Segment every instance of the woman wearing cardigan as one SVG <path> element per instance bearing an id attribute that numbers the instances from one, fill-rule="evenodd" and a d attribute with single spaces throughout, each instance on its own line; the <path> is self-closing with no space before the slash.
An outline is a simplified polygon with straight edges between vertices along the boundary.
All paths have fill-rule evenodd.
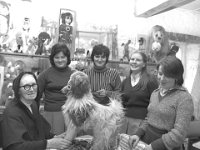
<path id="1" fill-rule="evenodd" d="M 122 83 L 122 91 L 121 89 L 122 95 L 122 101 L 125 108 L 125 121 L 122 127 L 121 133 L 132 134 L 130 135 L 134 134 L 137 129 L 141 123 L 145 118 L 147 113 L 147 107 L 149 103 L 151 93 L 158 87 L 158 84 L 156 78 L 152 75 L 148 73 L 147 72 L 147 57 L 143 52 L 137 51 L 131 55 L 129 63 L 130 67 L 130 74 Z"/>

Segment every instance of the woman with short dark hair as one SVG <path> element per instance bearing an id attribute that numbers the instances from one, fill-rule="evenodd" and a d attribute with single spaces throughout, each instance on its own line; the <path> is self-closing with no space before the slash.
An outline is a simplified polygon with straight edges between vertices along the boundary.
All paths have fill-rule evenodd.
<path id="1" fill-rule="evenodd" d="M 65 103 L 66 99 L 66 97 L 61 91 L 62 88 L 67 85 L 69 79 L 71 75 L 74 71 L 67 65 L 69 65 L 71 61 L 70 56 L 70 51 L 65 43 L 56 43 L 52 48 L 51 53 L 49 59 L 50 59 L 51 67 L 39 74 L 38 79 L 38 84 L 40 92 L 39 98 L 40 96 L 40 99 L 44 93 L 44 115 L 47 120 L 50 124 L 52 128 L 52 132 L 56 134 L 59 134 L 65 131 L 64 119 L 62 113 L 61 108 L 64 103 Z"/>
<path id="2" fill-rule="evenodd" d="M 93 63 L 93 67 L 86 70 L 84 72 L 88 75 L 91 87 L 91 89 L 95 98 L 100 104 L 107 105 L 109 102 L 109 97 L 110 97 L 116 94 L 114 93 L 119 93 L 121 88 L 121 81 L 119 73 L 116 69 L 107 67 L 107 64 L 109 59 L 110 51 L 108 47 L 102 44 L 99 44 L 94 46 L 91 54 L 91 59 Z"/>

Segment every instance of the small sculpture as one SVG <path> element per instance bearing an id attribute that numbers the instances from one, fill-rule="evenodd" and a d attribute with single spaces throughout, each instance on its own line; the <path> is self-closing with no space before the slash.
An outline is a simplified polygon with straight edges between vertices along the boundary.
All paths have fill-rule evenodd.
<path id="1" fill-rule="evenodd" d="M 168 36 L 165 30 L 162 26 L 158 25 L 156 25 L 152 27 L 151 33 L 152 43 L 151 42 L 152 46 L 150 51 L 151 55 L 151 56 L 156 63 L 158 63 L 161 59 L 169 54 L 170 50 Z"/>

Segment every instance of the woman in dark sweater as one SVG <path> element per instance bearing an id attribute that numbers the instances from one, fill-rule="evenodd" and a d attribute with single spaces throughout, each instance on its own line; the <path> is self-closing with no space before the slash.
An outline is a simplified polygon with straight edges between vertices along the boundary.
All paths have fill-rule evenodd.
<path id="1" fill-rule="evenodd" d="M 133 134 L 137 129 L 142 121 L 146 117 L 147 111 L 147 107 L 149 103 L 151 93 L 158 87 L 158 84 L 156 78 L 148 73 L 147 72 L 147 58 L 145 54 L 139 51 L 135 51 L 130 58 L 130 63 L 129 61 L 130 67 L 130 74 L 122 83 L 122 101 L 125 108 L 126 113 L 125 116 L 126 116 L 125 121 L 122 127 L 122 133 L 131 134 Z"/>
<path id="2" fill-rule="evenodd" d="M 41 73 L 39 74 L 38 78 L 39 94 L 39 98 L 40 98 L 44 95 L 44 115 L 47 120 L 50 124 L 52 129 L 53 134 L 60 134 L 65 131 L 65 127 L 64 120 L 61 108 L 64 104 L 66 100 L 66 97 L 61 91 L 62 88 L 67 85 L 69 79 L 71 75 L 74 71 L 67 65 L 69 65 L 71 61 L 70 56 L 70 51 L 66 45 L 67 44 L 57 43 L 52 48 L 50 58 L 51 67 L 50 67 Z"/>
<path id="3" fill-rule="evenodd" d="M 16 78 L 13 82 L 13 89 L 15 97 L 7 106 L 4 112 L 2 124 L 2 128 L 3 150 L 35 150 L 56 149 L 60 149 L 67 148 L 71 144 L 71 140 L 76 134 L 76 127 L 70 126 L 67 135 L 63 134 L 55 137 L 50 131 L 50 126 L 40 113 L 36 101 L 38 97 L 38 86 L 36 77 L 33 73 L 29 72 L 22 72 Z"/>

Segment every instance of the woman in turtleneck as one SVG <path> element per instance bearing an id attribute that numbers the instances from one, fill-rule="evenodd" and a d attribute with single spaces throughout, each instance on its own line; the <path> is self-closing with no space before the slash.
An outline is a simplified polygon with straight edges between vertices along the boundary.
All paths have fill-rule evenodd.
<path id="1" fill-rule="evenodd" d="M 91 89 L 93 93 L 95 99 L 101 104 L 106 105 L 109 103 L 109 98 L 107 97 L 111 97 L 114 94 L 119 92 L 121 88 L 121 81 L 119 73 L 116 69 L 112 68 L 109 68 L 106 66 L 108 61 L 110 52 L 108 47 L 102 44 L 100 44 L 95 46 L 94 45 L 91 55 L 91 59 L 93 63 L 93 67 L 88 69 L 84 71 L 89 77 L 89 80 L 91 85 Z"/>
<path id="2" fill-rule="evenodd" d="M 40 99 L 43 95 L 44 107 L 44 116 L 46 119 L 50 124 L 52 129 L 52 133 L 56 134 L 57 135 L 64 132 L 65 130 L 64 120 L 63 115 L 61 110 L 62 104 L 63 106 L 66 100 L 66 97 L 61 91 L 62 88 L 67 85 L 69 79 L 71 74 L 75 71 L 68 66 L 69 65 L 71 61 L 70 56 L 70 51 L 66 45 L 67 44 L 57 43 L 52 48 L 51 53 L 49 59 L 50 59 L 51 67 L 42 72 L 38 77 L 38 84 L 40 92 Z"/>
<path id="3" fill-rule="evenodd" d="M 122 128 L 122 133 L 125 133 L 130 135 L 134 134 L 137 129 L 142 121 L 145 119 L 147 112 L 147 107 L 149 103 L 151 94 L 157 87 L 158 89 L 158 83 L 155 77 L 147 72 L 147 57 L 144 53 L 139 51 L 136 51 L 131 55 L 129 63 L 130 67 L 130 75 L 123 81 L 122 86 L 122 101 L 124 105 L 125 109 L 125 121 Z"/>

